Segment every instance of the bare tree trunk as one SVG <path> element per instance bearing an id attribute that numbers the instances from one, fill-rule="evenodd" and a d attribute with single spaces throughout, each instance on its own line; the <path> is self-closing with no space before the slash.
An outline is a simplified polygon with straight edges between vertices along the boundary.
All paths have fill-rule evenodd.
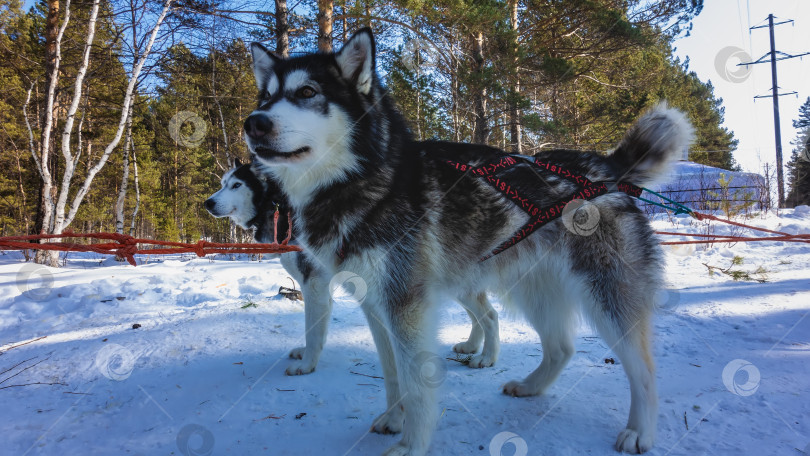
<path id="1" fill-rule="evenodd" d="M 54 202 L 56 198 L 56 189 L 54 182 L 57 172 L 55 150 L 55 146 L 52 142 L 52 134 L 57 107 L 57 87 L 61 57 L 61 41 L 70 19 L 70 0 L 66 0 L 64 18 L 61 26 L 59 25 L 60 5 L 59 0 L 49 0 L 45 31 L 46 45 L 45 73 L 46 77 L 46 106 L 43 116 L 39 155 L 32 149 L 33 154 L 41 179 L 40 191 L 35 229 L 40 234 L 51 233 L 53 226 Z M 58 253 L 38 249 L 35 258 L 36 263 L 48 264 L 54 267 L 58 266 Z"/>
<path id="2" fill-rule="evenodd" d="M 173 154 L 173 167 L 172 174 L 173 182 L 172 199 L 173 209 L 172 214 L 175 227 L 177 227 L 177 235 L 178 239 L 182 239 L 182 230 L 180 221 L 178 219 L 178 208 L 179 178 L 179 157 L 178 150 L 176 147 Z"/>
<path id="3" fill-rule="evenodd" d="M 212 61 L 212 70 L 210 74 L 210 86 L 213 96 L 213 100 L 217 106 L 221 129 L 223 137 L 225 153 L 225 167 L 221 164 L 218 158 L 218 150 L 212 150 L 211 153 L 218 168 L 223 171 L 231 168 L 233 164 L 234 160 L 231 156 L 230 151 L 230 144 L 225 121 L 221 105 L 217 91 L 216 80 L 217 82 L 216 63 L 215 57 Z M 210 50 L 211 55 L 216 55 L 216 50 L 212 47 Z"/>
<path id="4" fill-rule="evenodd" d="M 318 0 L 318 12 L 317 16 L 318 24 L 318 49 L 320 52 L 327 53 L 332 52 L 333 10 L 334 4 L 333 0 Z"/>
<path id="5" fill-rule="evenodd" d="M 17 205 L 17 221 L 21 221 L 24 225 L 24 234 L 28 234 L 29 226 L 29 218 L 27 204 L 27 193 L 25 187 L 24 176 L 24 172 L 22 168 L 21 159 L 24 152 L 22 152 L 15 141 L 10 141 L 11 145 L 14 149 L 14 157 L 16 162 L 17 184 L 17 189 L 21 200 L 19 205 Z M 6 223 L 0 229 L 0 235 L 6 235 Z M 23 107 L 23 111 L 26 122 L 28 122 L 26 111 L 28 102 Z M 16 225 L 14 234 L 19 234 L 20 227 Z M 27 249 L 24 253 L 28 261 Z M 3 127 L 4 133 L 7 128 Z"/>
<path id="6" fill-rule="evenodd" d="M 421 70 L 422 64 L 421 60 L 422 56 L 419 48 L 417 45 L 414 50 L 414 62 L 416 62 L 415 74 L 416 78 L 416 121 L 417 137 L 420 141 L 424 139 L 423 137 L 422 126 L 423 121 L 422 116 L 422 95 L 420 83 L 422 72 Z"/>
<path id="7" fill-rule="evenodd" d="M 459 69 L 459 58 L 458 60 L 456 49 L 453 48 L 453 52 L 451 54 L 451 79 L 452 101 L 452 115 L 454 140 L 457 142 L 461 140 L 461 128 L 459 116 L 459 93 L 460 87 L 458 75 Z M 453 46 L 458 45 L 458 41 L 454 40 Z"/>
<path id="8" fill-rule="evenodd" d="M 131 144 L 132 161 L 133 165 L 134 178 L 135 200 L 135 207 L 131 219 L 130 236 L 135 236 L 135 231 L 137 215 L 139 211 L 140 201 L 140 193 L 139 184 L 138 165 L 136 155 L 136 149 L 133 141 Z"/>
<path id="9" fill-rule="evenodd" d="M 341 22 L 342 26 L 341 38 L 341 42 L 344 43 L 348 41 L 348 22 L 347 24 L 348 19 L 346 9 L 346 4 L 345 0 L 341 6 L 342 18 Z"/>
<path id="10" fill-rule="evenodd" d="M 29 150 L 35 162 L 37 169 L 40 170 L 39 162 L 37 158 L 33 132 L 28 115 L 27 109 L 30 103 L 32 93 L 36 85 L 36 81 L 34 81 L 28 91 L 26 101 L 23 106 L 22 110 L 28 133 L 29 141 Z M 26 215 L 25 222 L 26 220 L 25 234 L 31 234 L 29 224 L 29 219 Z M 26 210 L 25 197 L 24 197 L 22 210 Z M 22 189 L 22 179 L 20 184 Z M 39 216 L 39 210 L 36 215 Z M 19 159 L 18 161 L 18 168 L 19 166 Z"/>
<path id="11" fill-rule="evenodd" d="M 56 109 L 55 90 L 58 77 L 59 55 L 60 48 L 58 43 L 59 31 L 60 0 L 49 0 L 44 34 L 45 38 L 45 86 L 47 91 L 54 86 L 54 93 L 46 101 L 47 109 L 46 113 L 40 113 L 46 118 L 39 120 L 40 125 L 44 125 L 41 132 L 39 151 L 34 150 L 31 142 L 32 152 L 41 178 L 35 228 L 38 234 L 48 233 L 54 196 L 53 176 L 56 172 L 52 158 L 53 152 L 51 141 L 52 118 Z M 42 251 L 37 251 L 37 262 L 45 263 L 39 259 Z"/>
<path id="12" fill-rule="evenodd" d="M 514 35 L 513 47 L 514 57 L 512 70 L 514 93 L 516 97 L 520 95 L 520 77 L 518 65 L 518 0 L 509 0 L 510 20 L 510 25 Z M 511 149 L 513 153 L 522 154 L 522 130 L 520 120 L 520 113 L 517 98 L 510 100 L 509 112 L 510 134 Z"/>
<path id="13" fill-rule="evenodd" d="M 230 238 L 228 242 L 235 243 L 237 243 L 241 241 L 237 239 L 237 235 L 236 224 L 231 220 L 229 220 L 229 238 Z"/>
<path id="14" fill-rule="evenodd" d="M 129 172 L 129 152 L 132 141 L 132 107 L 130 107 L 126 127 L 126 134 L 123 153 L 123 171 L 121 183 L 115 208 L 116 230 L 117 234 L 123 234 L 124 228 L 124 208 L 128 186 Z"/>
<path id="15" fill-rule="evenodd" d="M 473 83 L 475 84 L 473 99 L 474 121 L 473 142 L 480 144 L 487 144 L 490 132 L 487 120 L 487 92 L 486 85 L 479 79 Z M 471 38 L 473 65 L 473 73 L 483 76 L 484 67 L 483 36 L 483 32 L 478 31 Z"/>
<path id="16" fill-rule="evenodd" d="M 16 158 L 17 171 L 18 175 L 18 185 L 22 200 L 19 209 L 20 218 L 24 223 L 24 230 L 23 232 L 27 234 L 29 229 L 29 218 L 27 204 L 27 196 L 23 179 L 23 171 L 21 165 L 21 151 L 18 149 L 15 154 Z"/>
<path id="17" fill-rule="evenodd" d="M 276 12 L 275 11 L 276 25 L 276 53 L 283 58 L 287 58 L 289 55 L 289 32 L 288 13 L 287 0 L 275 0 Z"/>
<path id="18" fill-rule="evenodd" d="M 370 9 L 370 2 L 366 1 L 365 3 L 364 1 L 365 17 L 366 21 L 365 26 L 370 27 L 368 28 L 372 27 L 372 17 Z"/>

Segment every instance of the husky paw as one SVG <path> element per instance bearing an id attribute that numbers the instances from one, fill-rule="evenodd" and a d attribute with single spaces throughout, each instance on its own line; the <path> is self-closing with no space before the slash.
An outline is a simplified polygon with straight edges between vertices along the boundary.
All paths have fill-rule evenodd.
<path id="1" fill-rule="evenodd" d="M 373 432 L 381 434 L 396 434 L 401 432 L 404 420 L 404 415 L 402 409 L 399 407 L 395 407 L 394 410 L 387 412 L 375 419 L 370 430 Z M 389 451 L 390 451 L 397 447 L 392 447 Z M 391 453 L 395 455 L 399 453 Z"/>
<path id="2" fill-rule="evenodd" d="M 314 363 L 310 363 L 302 361 L 295 361 L 290 363 L 286 370 L 286 375 L 292 376 L 299 375 L 305 375 L 310 373 L 314 371 L 316 367 Z"/>
<path id="3" fill-rule="evenodd" d="M 478 355 L 474 356 L 469 360 L 468 367 L 473 368 L 481 368 L 490 367 L 494 365 L 495 361 L 494 357 L 482 355 Z"/>
<path id="4" fill-rule="evenodd" d="M 383 456 L 420 456 L 424 454 L 424 452 L 418 452 L 411 449 L 406 446 L 401 442 L 387 449 L 383 454 Z"/>
<path id="5" fill-rule="evenodd" d="M 503 386 L 503 393 L 515 397 L 520 397 L 533 396 L 537 395 L 541 393 L 540 391 L 535 391 L 535 389 L 530 387 L 528 384 L 522 381 L 510 381 Z"/>
<path id="6" fill-rule="evenodd" d="M 467 341 L 456 344 L 452 347 L 453 351 L 457 353 L 464 354 L 469 354 L 477 352 L 479 344 L 473 344 Z"/>
<path id="7" fill-rule="evenodd" d="M 624 452 L 632 454 L 640 454 L 650 450 L 653 446 L 654 437 L 648 434 L 647 435 L 641 434 L 635 430 L 627 428 L 621 431 L 618 436 L 617 440 L 615 444 L 615 449 L 620 452 Z"/>
<path id="8" fill-rule="evenodd" d="M 290 351 L 289 356 L 290 358 L 295 359 L 303 359 L 303 356 L 306 349 L 306 347 L 298 347 Z"/>

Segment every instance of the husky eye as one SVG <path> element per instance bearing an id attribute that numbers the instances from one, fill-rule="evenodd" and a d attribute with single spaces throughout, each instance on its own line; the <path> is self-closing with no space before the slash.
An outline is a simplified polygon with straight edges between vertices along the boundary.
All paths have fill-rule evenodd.
<path id="1" fill-rule="evenodd" d="M 236 189 L 242 186 L 242 183 L 238 182 L 237 182 L 232 185 L 232 189 Z"/>
<path id="2" fill-rule="evenodd" d="M 317 93 L 315 89 L 309 86 L 305 86 L 300 88 L 296 91 L 296 97 L 303 98 L 310 98 L 314 97 Z"/>

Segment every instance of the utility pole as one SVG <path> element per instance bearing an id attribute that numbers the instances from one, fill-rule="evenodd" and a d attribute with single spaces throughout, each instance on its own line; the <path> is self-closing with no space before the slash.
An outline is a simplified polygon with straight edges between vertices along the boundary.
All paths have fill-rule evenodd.
<path id="1" fill-rule="evenodd" d="M 780 121 L 778 99 L 779 95 L 778 90 L 776 61 L 799 57 L 810 54 L 810 52 L 794 55 L 788 54 L 775 50 L 774 26 L 792 22 L 794 20 L 788 20 L 775 23 L 773 14 L 769 14 L 768 19 L 768 25 L 770 36 L 770 51 L 755 61 L 737 64 L 740 66 L 746 66 L 767 62 L 766 57 L 770 57 L 772 81 L 771 97 L 773 102 L 775 137 L 777 178 L 778 194 L 778 203 L 779 207 L 784 207 L 785 200 L 784 195 L 784 184 Z M 752 30 L 767 27 L 762 25 L 749 28 Z M 755 99 L 768 97 L 768 95 L 759 95 L 754 97 Z M 794 92 L 785 93 L 780 95 L 791 95 L 798 93 Z"/>

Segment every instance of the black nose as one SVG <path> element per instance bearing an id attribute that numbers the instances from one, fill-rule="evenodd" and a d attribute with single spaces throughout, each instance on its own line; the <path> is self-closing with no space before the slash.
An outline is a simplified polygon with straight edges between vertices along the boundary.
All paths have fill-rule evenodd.
<path id="1" fill-rule="evenodd" d="M 273 127 L 272 121 L 262 114 L 253 114 L 246 119 L 244 126 L 245 131 L 250 138 L 255 139 L 259 139 L 270 133 Z"/>
<path id="2" fill-rule="evenodd" d="M 204 203 L 205 208 L 209 211 L 212 211 L 214 208 L 215 204 L 214 200 L 213 200 L 209 198 Z"/>

